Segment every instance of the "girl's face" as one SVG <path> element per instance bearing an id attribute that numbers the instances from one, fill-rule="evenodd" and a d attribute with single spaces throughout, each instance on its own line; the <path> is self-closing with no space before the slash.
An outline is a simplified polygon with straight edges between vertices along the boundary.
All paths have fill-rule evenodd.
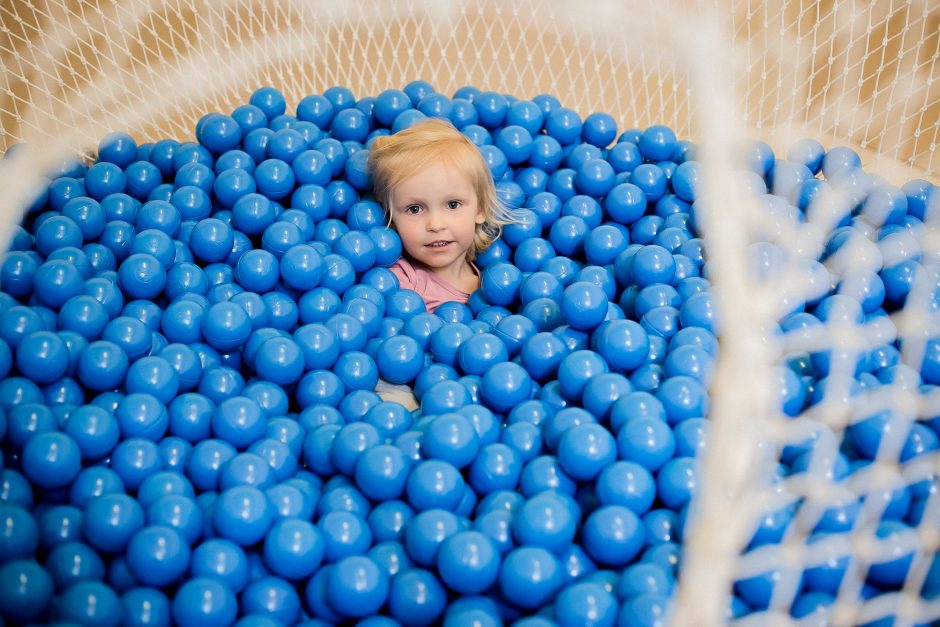
<path id="1" fill-rule="evenodd" d="M 468 265 L 466 255 L 473 245 L 476 227 L 484 222 L 484 214 L 470 179 L 458 170 L 444 163 L 438 162 L 425 168 L 414 176 L 399 183 L 391 195 L 391 219 L 409 256 L 436 273 L 455 274 Z"/>

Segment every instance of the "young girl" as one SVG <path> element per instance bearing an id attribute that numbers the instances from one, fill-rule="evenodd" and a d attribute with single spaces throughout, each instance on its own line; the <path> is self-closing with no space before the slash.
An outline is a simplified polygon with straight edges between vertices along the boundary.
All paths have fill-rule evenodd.
<path id="1" fill-rule="evenodd" d="M 393 135 L 378 137 L 371 147 L 368 165 L 372 175 L 376 200 L 388 211 L 390 225 L 396 229 L 403 243 L 404 256 L 389 268 L 397 277 L 402 288 L 416 291 L 424 300 L 428 311 L 433 312 L 441 303 L 449 301 L 465 302 L 480 283 L 480 274 L 473 261 L 477 253 L 485 251 L 499 236 L 504 225 L 512 221 L 511 213 L 498 199 L 491 173 L 476 145 L 447 121 L 430 118 Z"/>

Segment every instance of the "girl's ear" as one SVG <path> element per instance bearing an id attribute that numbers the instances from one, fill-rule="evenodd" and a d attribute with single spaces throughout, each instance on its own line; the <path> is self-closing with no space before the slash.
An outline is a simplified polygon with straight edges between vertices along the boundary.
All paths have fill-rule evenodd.
<path id="1" fill-rule="evenodd" d="M 474 219 L 476 225 L 481 225 L 486 222 L 486 218 L 485 213 L 482 208 L 478 208 L 477 213 Z"/>

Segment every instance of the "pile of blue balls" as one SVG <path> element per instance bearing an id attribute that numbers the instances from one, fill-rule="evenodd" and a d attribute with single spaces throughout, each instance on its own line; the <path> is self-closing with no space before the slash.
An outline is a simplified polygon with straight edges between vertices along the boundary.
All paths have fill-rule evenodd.
<path id="1" fill-rule="evenodd" d="M 720 329 L 694 206 L 701 173 L 694 146 L 663 125 L 621 132 L 607 113 L 581 117 L 548 94 L 525 101 L 467 86 L 449 97 L 418 81 L 362 99 L 340 86 L 303 98 L 289 115 L 281 92 L 265 87 L 229 114 L 206 114 L 195 127 L 195 141 L 162 140 L 139 145 L 125 132 L 104 137 L 91 166 L 72 159 L 58 167 L 18 228 L 0 269 L 0 615 L 10 623 L 60 622 L 99 625 L 417 625 L 662 625 L 678 573 L 686 512 L 700 480 L 696 456 L 707 446 L 709 394 Z M 445 303 L 433 314 L 386 269 L 401 256 L 402 244 L 372 197 L 367 162 L 369 142 L 430 115 L 448 118 L 479 146 L 505 202 L 520 216 L 478 260 L 482 285 L 466 304 Z M 824 285 L 816 299 L 797 302 L 780 323 L 781 334 L 842 318 L 860 323 L 901 309 L 920 269 L 920 251 L 897 244 L 898 257 L 879 271 L 854 272 L 832 283 L 821 258 L 806 267 L 807 277 Z M 835 178 L 864 180 L 856 153 L 803 140 L 781 160 L 762 142 L 753 145 L 748 183 L 773 208 L 797 220 Z M 936 188 L 923 180 L 902 187 L 867 186 L 827 237 L 827 256 L 857 239 L 898 241 L 920 228 Z M 854 386 L 860 391 L 901 380 L 935 400 L 940 382 L 940 339 L 931 339 L 920 370 L 903 365 L 895 338 L 859 357 Z M 793 417 L 821 400 L 835 351 L 788 354 L 779 367 L 781 408 Z M 835 481 L 870 463 L 893 419 L 887 411 L 850 427 L 834 464 Z M 850 560 L 837 557 L 807 571 L 791 612 L 797 619 L 831 605 Z M 918 526 L 936 477 L 892 493 L 877 531 L 881 538 Z M 869 598 L 899 590 L 912 561 L 909 553 L 870 567 L 862 594 Z M 775 578 L 771 574 L 738 582 L 729 618 L 767 609 Z M 912 423 L 900 462 L 937 452 L 940 418 Z M 862 499 L 825 512 L 813 538 L 850 530 Z M 782 541 L 796 505 L 765 517 L 749 546 Z M 374 393 L 378 380 L 412 386 L 421 406 L 413 412 Z M 814 452 L 812 442 L 783 451 L 780 477 L 805 471 Z M 768 243 L 755 247 L 755 271 L 771 273 L 781 255 Z M 935 558 L 922 595 L 940 594 L 940 569 Z"/>

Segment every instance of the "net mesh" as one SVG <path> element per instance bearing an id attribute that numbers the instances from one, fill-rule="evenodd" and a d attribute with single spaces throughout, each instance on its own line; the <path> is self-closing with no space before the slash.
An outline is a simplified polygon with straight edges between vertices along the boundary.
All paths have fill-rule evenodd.
<path id="1" fill-rule="evenodd" d="M 723 624 L 733 592 L 771 580 L 766 609 L 743 622 L 788 624 L 810 569 L 845 570 L 845 576 L 825 592 L 836 600 L 803 620 L 807 624 L 864 624 L 891 616 L 896 626 L 940 621 L 940 597 L 923 592 L 940 545 L 940 503 L 936 494 L 940 458 L 922 429 L 940 415 L 940 397 L 915 376 L 940 327 L 936 304 L 940 247 L 935 204 L 924 209 L 923 228 L 877 237 L 891 202 L 881 191 L 915 178 L 940 182 L 940 81 L 940 6 L 928 0 L 789 0 L 773 3 L 726 0 L 655 3 L 600 1 L 587 7 L 537 0 L 468 3 L 376 2 L 18 0 L 0 4 L 1 151 L 21 141 L 38 148 L 3 162 L 0 181 L 6 191 L 4 237 L 20 218 L 45 170 L 64 155 L 92 151 L 105 133 L 126 129 L 140 141 L 192 139 L 196 120 L 209 111 L 229 112 L 261 85 L 274 85 L 293 103 L 336 84 L 351 87 L 358 98 L 422 78 L 445 94 L 467 84 L 526 98 L 548 92 L 583 115 L 607 111 L 623 129 L 665 124 L 699 145 L 697 159 L 703 163 L 700 214 L 723 332 L 719 359 L 712 383 L 709 440 L 684 538 L 683 566 L 671 616 L 675 625 Z M 753 140 L 763 140 L 781 156 L 802 136 L 856 150 L 870 175 L 835 177 L 799 221 L 740 174 L 754 157 Z M 866 290 L 854 283 L 860 271 L 877 271 L 916 259 L 904 308 L 876 319 L 838 310 L 822 325 L 781 329 L 780 322 L 796 303 L 814 303 L 831 286 L 856 298 Z M 780 411 L 779 365 L 825 357 L 829 375 L 809 408 L 792 417 Z M 858 389 L 857 357 L 871 357 L 889 343 L 902 347 L 884 385 Z M 871 232 L 832 250 L 826 236 L 851 211 L 865 216 Z M 881 594 L 871 586 L 872 565 L 880 578 L 901 577 L 893 592 Z M 840 455 L 848 445 L 865 460 L 847 473 Z"/>
<path id="2" fill-rule="evenodd" d="M 517 94 L 553 93 L 582 114 L 604 110 L 620 121 L 642 128 L 667 119 L 680 136 L 697 137 L 692 86 L 676 71 L 668 50 L 646 45 L 658 36 L 642 26 L 666 27 L 669 11 L 653 13 L 628 4 L 622 13 L 628 23 L 602 24 L 607 2 L 573 16 L 561 3 L 537 2 L 461 4 L 387 3 L 191 2 L 56 2 L 47 0 L 4 3 L 0 50 L 5 68 L 0 117 L 4 131 L 2 148 L 35 135 L 55 136 L 76 122 L 89 126 L 76 133 L 86 145 L 96 145 L 102 120 L 123 107 L 135 112 L 134 136 L 187 138 L 204 110 L 231 110 L 233 103 L 245 102 L 256 85 L 276 84 L 292 102 L 333 85 L 353 86 L 359 94 L 373 94 L 420 77 L 445 93 L 469 84 Z M 936 176 L 940 87 L 937 83 L 940 13 L 930 2 L 901 0 L 758 3 L 703 0 L 669 5 L 685 15 L 727 16 L 726 56 L 715 55 L 716 62 L 733 63 L 741 112 L 748 127 L 770 140 L 789 140 L 796 129 L 821 141 L 849 145 L 866 152 L 866 163 L 894 160 L 913 172 Z M 200 85 L 187 89 L 192 66 L 200 73 Z M 215 76 L 235 69 L 233 81 Z M 596 30 L 621 30 L 598 37 Z"/>

